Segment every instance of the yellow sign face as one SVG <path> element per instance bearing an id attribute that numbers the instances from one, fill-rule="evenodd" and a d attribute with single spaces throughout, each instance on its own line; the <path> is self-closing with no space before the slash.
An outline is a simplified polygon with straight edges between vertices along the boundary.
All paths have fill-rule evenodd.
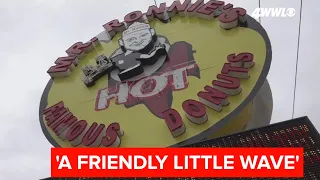
<path id="1" fill-rule="evenodd" d="M 171 5 L 168 12 L 170 18 L 165 23 L 157 11 L 155 18 L 139 18 L 139 12 L 134 16 L 135 22 L 125 19 L 126 27 L 107 25 L 106 30 L 112 38 L 108 43 L 96 37 L 88 44 L 81 44 L 68 50 L 68 57 L 60 61 L 63 65 L 57 60 L 55 68 L 59 70 L 53 71 L 49 69 L 48 73 L 54 78 L 49 82 L 42 96 L 40 108 L 40 122 L 44 133 L 53 146 L 71 147 L 165 147 L 185 144 L 203 139 L 213 134 L 228 124 L 247 107 L 261 87 L 265 80 L 271 63 L 271 47 L 267 34 L 258 22 L 247 15 L 239 16 L 236 26 L 226 29 L 222 21 L 223 12 L 216 18 L 203 18 L 204 8 L 198 8 L 197 13 L 191 15 L 187 13 L 181 15 L 186 9 L 176 8 L 180 16 L 170 12 Z M 243 22 L 239 21 L 242 17 L 246 18 Z M 198 7 L 209 6 L 203 4 Z M 66 67 L 65 72 L 60 70 Z"/>

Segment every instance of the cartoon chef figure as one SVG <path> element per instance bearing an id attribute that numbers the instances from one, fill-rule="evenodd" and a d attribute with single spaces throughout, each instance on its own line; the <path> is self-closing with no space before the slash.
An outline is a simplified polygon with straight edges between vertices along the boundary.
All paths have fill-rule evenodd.
<path id="1" fill-rule="evenodd" d="M 163 62 L 167 57 L 167 52 L 170 47 L 164 43 L 159 41 L 156 34 L 154 29 L 149 26 L 151 25 L 143 23 L 136 22 L 131 25 L 122 33 L 122 37 L 119 41 L 119 45 L 120 47 L 110 58 L 117 68 L 111 74 L 112 78 L 118 81 L 125 81 L 134 78 L 144 77 L 150 75 L 150 72 L 155 72 L 157 69 L 149 69 L 144 66 L 152 66 L 159 62 L 158 68 L 163 64 Z M 158 61 L 162 58 L 162 63 Z"/>
<path id="2" fill-rule="evenodd" d="M 184 41 L 180 41 L 170 44 L 168 38 L 162 35 L 157 35 L 154 29 L 147 24 L 138 22 L 135 22 L 122 33 L 122 37 L 119 41 L 119 48 L 112 53 L 109 58 L 119 68 L 115 68 L 112 72 L 108 74 L 108 87 L 110 90 L 116 90 L 118 85 L 124 81 L 129 83 L 134 82 L 146 77 L 150 77 L 175 70 L 189 65 L 194 64 L 194 68 L 187 71 L 187 76 L 194 76 L 200 79 L 200 71 L 193 54 L 195 53 L 191 44 Z M 161 92 L 161 95 L 157 95 L 143 99 L 141 98 L 130 97 L 126 103 L 124 104 L 126 108 L 129 108 L 139 104 L 143 104 L 157 117 L 162 118 L 162 112 L 171 107 L 173 101 L 172 90 L 171 88 L 167 88 Z"/>

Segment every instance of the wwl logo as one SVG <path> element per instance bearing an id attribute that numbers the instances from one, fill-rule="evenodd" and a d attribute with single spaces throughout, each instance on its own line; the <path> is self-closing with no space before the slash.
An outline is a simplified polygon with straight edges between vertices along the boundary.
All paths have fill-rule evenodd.
<path id="1" fill-rule="evenodd" d="M 296 13 L 294 8 L 257 8 L 252 12 L 251 16 L 254 18 L 265 17 L 293 17 L 295 14 Z"/>

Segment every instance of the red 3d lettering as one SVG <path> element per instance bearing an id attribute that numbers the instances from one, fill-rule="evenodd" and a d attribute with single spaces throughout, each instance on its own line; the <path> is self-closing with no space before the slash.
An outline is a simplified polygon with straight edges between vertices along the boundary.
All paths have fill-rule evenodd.
<path id="1" fill-rule="evenodd" d="M 164 110 L 163 115 L 164 119 L 173 137 L 177 137 L 181 135 L 185 132 L 186 128 L 182 119 L 182 118 L 178 112 L 174 109 L 169 109 L 165 111 Z"/>
<path id="2" fill-rule="evenodd" d="M 237 78 L 232 77 L 227 75 L 221 74 L 217 75 L 217 77 L 218 80 L 214 80 L 212 83 L 214 88 L 215 88 L 223 92 L 224 92 L 229 95 L 238 95 L 241 91 L 242 90 L 240 86 L 240 80 Z"/>
<path id="3" fill-rule="evenodd" d="M 199 98 L 199 101 L 207 106 L 212 109 L 216 111 L 221 112 L 222 108 L 222 106 L 225 106 L 229 104 L 228 97 L 228 95 L 227 94 L 209 86 L 205 86 L 204 89 L 206 91 L 201 91 L 197 94 Z"/>
<path id="4" fill-rule="evenodd" d="M 108 147 L 119 147 L 121 143 L 121 141 L 120 136 L 121 138 L 124 134 L 124 132 L 120 129 L 120 125 L 117 123 L 111 123 L 106 130 L 106 135 L 102 138 L 102 142 L 101 142 L 103 146 Z"/>
<path id="5" fill-rule="evenodd" d="M 198 101 L 192 100 L 189 99 L 189 100 L 184 101 L 182 105 L 183 109 L 185 112 L 186 117 L 192 122 L 196 124 L 204 124 L 208 119 L 208 117 L 206 113 L 206 109 L 204 105 Z"/>
<path id="6" fill-rule="evenodd" d="M 237 55 L 236 54 L 232 54 L 228 55 L 227 59 L 228 61 L 229 62 L 230 62 L 233 67 L 239 67 L 250 68 L 254 66 L 254 57 L 252 53 L 241 53 Z"/>
<path id="7" fill-rule="evenodd" d="M 249 72 L 248 68 L 238 67 L 233 67 L 231 63 L 225 63 L 223 67 L 221 72 L 222 74 L 226 74 L 230 76 L 242 79 L 246 79 L 249 78 Z"/>

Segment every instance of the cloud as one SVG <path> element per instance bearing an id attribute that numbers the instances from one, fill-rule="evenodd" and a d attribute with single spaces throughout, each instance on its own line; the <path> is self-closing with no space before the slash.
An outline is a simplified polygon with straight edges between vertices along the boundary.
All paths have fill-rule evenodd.
<path id="1" fill-rule="evenodd" d="M 38 111 L 40 99 L 43 90 L 50 77 L 46 73 L 47 70 L 59 56 L 64 56 L 67 48 L 74 43 L 80 41 L 86 41 L 103 31 L 103 24 L 115 18 L 123 19 L 124 15 L 133 10 L 140 9 L 147 9 L 148 5 L 154 4 L 152 0 L 124 1 L 113 3 L 101 0 L 95 2 L 82 0 L 72 1 L 60 0 L 50 1 L 38 0 L 22 1 L 12 0 L 12 1 L 0 1 L 0 19 L 1 23 L 0 32 L 0 38 L 2 42 L 0 54 L 1 63 L 0 70 L 1 85 L 0 96 L 1 100 L 0 105 L 0 117 L 3 122 L 0 127 L 2 137 L 0 140 L 0 179 L 8 179 L 12 180 L 24 178 L 30 180 L 38 179 L 50 176 L 50 150 L 51 146 L 42 133 L 39 122 L 38 115 Z"/>

